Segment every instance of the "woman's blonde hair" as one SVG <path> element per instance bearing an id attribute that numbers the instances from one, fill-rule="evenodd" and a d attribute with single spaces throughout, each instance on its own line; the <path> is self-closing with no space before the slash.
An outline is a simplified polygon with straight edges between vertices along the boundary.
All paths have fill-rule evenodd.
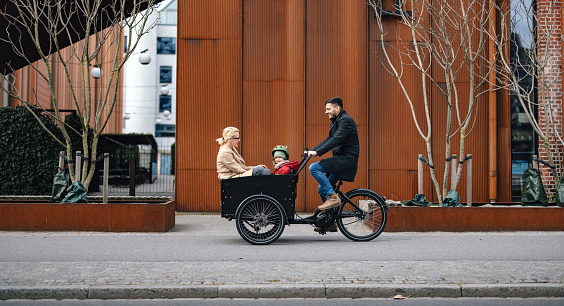
<path id="1" fill-rule="evenodd" d="M 216 139 L 216 141 L 220 144 L 218 145 L 223 145 L 237 133 L 239 133 L 239 131 L 237 128 L 233 127 L 227 127 L 223 129 L 223 137 Z"/>

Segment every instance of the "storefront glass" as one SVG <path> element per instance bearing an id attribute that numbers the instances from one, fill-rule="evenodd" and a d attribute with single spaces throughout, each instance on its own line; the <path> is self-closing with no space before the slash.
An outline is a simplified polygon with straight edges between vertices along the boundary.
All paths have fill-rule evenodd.
<path id="1" fill-rule="evenodd" d="M 532 155 L 537 154 L 537 138 L 517 94 L 512 90 L 510 98 L 511 108 L 511 127 L 512 141 L 511 145 L 512 151 L 512 201 L 521 201 L 523 186 L 523 174 L 532 160 Z M 534 27 L 532 20 L 532 12 L 536 4 L 530 0 L 511 0 L 512 23 L 514 31 L 511 36 L 510 57 L 512 68 L 516 73 L 521 88 L 530 93 L 530 98 L 535 99 L 536 95 L 534 89 L 534 78 L 527 71 L 532 68 L 526 54 L 534 43 L 534 37 L 529 29 Z M 533 110 L 534 115 L 536 116 L 536 110 Z"/>

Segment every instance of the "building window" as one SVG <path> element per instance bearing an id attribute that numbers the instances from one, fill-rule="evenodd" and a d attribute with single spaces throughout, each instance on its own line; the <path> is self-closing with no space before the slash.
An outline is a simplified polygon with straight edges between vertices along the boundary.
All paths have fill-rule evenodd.
<path id="1" fill-rule="evenodd" d="M 175 125 L 157 124 L 155 126 L 155 136 L 158 137 L 175 137 Z"/>
<path id="2" fill-rule="evenodd" d="M 167 110 L 170 111 L 172 110 L 172 103 L 171 96 L 169 95 L 160 95 L 159 102 L 159 112 L 163 112 Z"/>
<path id="3" fill-rule="evenodd" d="M 157 40 L 157 54 L 175 54 L 176 50 L 176 38 L 172 37 L 158 37 Z"/>
<path id="4" fill-rule="evenodd" d="M 168 5 L 161 10 L 159 14 L 159 22 L 160 24 L 171 25 L 176 25 L 177 23 L 177 1 L 170 1 Z"/>
<path id="5" fill-rule="evenodd" d="M 516 93 L 512 91 L 510 95 L 511 119 L 511 143 L 512 201 L 517 202 L 521 201 L 524 186 L 523 175 L 532 160 L 532 155 L 538 154 L 538 147 L 537 138 L 533 128 L 529 121 Z M 511 9 L 512 19 L 515 23 L 515 30 L 518 32 L 511 32 L 510 53 L 510 60 L 512 67 L 516 72 L 520 87 L 531 93 L 530 99 L 534 101 L 537 97 L 536 89 L 534 91 L 535 82 L 534 78 L 531 74 L 526 72 L 522 67 L 532 67 L 532 63 L 526 54 L 530 51 L 535 42 L 529 27 L 535 25 L 532 16 L 534 10 L 536 10 L 535 3 L 530 1 L 511 0 Z M 537 110 L 535 109 L 535 116 L 537 116 Z"/>
<path id="6" fill-rule="evenodd" d="M 172 83 L 172 66 L 160 66 L 160 83 Z"/>

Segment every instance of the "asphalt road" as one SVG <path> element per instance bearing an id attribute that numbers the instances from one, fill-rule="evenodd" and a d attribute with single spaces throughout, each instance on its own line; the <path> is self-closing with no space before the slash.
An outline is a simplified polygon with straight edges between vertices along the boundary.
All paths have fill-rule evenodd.
<path id="1" fill-rule="evenodd" d="M 469 261 L 473 260 L 488 261 L 556 261 L 564 259 L 564 232 L 507 232 L 433 233 L 384 233 L 371 242 L 353 242 L 339 233 L 317 234 L 310 225 L 288 225 L 283 234 L 275 243 L 265 246 L 250 245 L 238 235 L 234 221 L 228 221 L 216 215 L 178 215 L 174 229 L 166 233 L 111 233 L 89 232 L 0 232 L 0 262 L 76 262 L 97 261 L 159 262 L 238 261 L 318 261 Z"/>

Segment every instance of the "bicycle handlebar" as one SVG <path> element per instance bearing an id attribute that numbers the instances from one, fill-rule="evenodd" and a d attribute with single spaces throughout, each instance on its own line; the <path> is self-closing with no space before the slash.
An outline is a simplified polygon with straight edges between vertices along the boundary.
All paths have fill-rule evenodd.
<path id="1" fill-rule="evenodd" d="M 311 156 L 306 152 L 310 150 L 308 148 L 304 148 L 304 152 L 305 151 L 299 164 L 299 168 L 297 172 L 296 173 L 297 176 L 305 166 L 307 163 L 311 158 Z"/>

